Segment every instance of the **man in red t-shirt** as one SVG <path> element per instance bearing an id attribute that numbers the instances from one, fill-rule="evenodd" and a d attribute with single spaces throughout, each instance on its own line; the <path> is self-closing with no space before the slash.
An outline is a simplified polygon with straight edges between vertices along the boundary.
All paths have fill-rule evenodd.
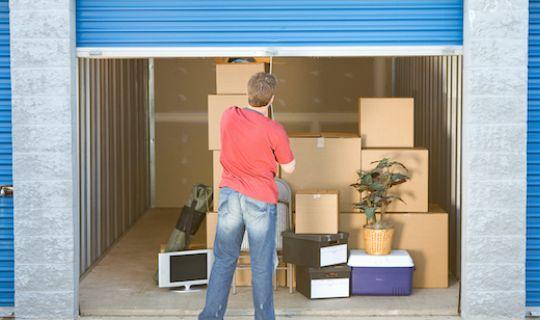
<path id="1" fill-rule="evenodd" d="M 225 111 L 221 119 L 221 154 L 220 161 L 223 168 L 219 192 L 218 221 L 214 246 L 214 255 L 215 259 L 208 286 L 205 307 L 198 319 L 223 319 L 225 312 L 230 288 L 245 231 L 247 230 L 250 251 L 255 319 L 275 319 L 274 313 L 272 277 L 277 265 L 276 242 L 276 206 L 278 198 L 278 191 L 274 179 L 276 175 L 276 161 L 286 173 L 294 172 L 295 162 L 286 132 L 280 124 L 268 118 L 268 109 L 274 98 L 276 80 L 273 75 L 265 73 L 257 73 L 248 81 L 248 98 L 249 106 L 245 107 L 234 106 Z"/>

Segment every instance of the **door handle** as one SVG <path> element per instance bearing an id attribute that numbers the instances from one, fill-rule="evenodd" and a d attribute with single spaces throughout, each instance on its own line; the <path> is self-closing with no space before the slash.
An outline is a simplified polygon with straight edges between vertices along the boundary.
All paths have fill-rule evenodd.
<path id="1" fill-rule="evenodd" d="M 11 196 L 13 195 L 13 186 L 11 185 L 1 185 L 0 188 L 0 197 Z"/>

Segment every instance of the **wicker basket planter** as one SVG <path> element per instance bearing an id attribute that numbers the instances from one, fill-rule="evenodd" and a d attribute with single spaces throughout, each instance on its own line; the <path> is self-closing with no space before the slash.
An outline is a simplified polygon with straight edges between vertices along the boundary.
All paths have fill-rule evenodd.
<path id="1" fill-rule="evenodd" d="M 392 241 L 394 232 L 393 228 L 380 229 L 376 229 L 365 227 L 363 229 L 364 234 L 364 238 L 365 250 L 367 254 L 372 255 L 386 255 L 390 253 L 392 249 Z"/>

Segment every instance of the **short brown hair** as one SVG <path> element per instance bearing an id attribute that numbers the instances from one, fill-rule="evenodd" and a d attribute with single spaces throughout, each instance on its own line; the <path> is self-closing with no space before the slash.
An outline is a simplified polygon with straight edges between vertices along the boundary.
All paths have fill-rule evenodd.
<path id="1" fill-rule="evenodd" d="M 263 72 L 260 72 L 253 75 L 248 82 L 247 88 L 248 90 L 248 101 L 251 107 L 262 107 L 268 105 L 274 95 L 274 91 L 276 86 L 276 78 L 271 74 Z"/>

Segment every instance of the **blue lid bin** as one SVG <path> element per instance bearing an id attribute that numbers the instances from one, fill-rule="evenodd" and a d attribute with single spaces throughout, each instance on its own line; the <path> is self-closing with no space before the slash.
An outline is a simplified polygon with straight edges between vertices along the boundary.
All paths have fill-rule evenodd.
<path id="1" fill-rule="evenodd" d="M 351 250 L 348 264 L 351 268 L 351 291 L 352 295 L 387 296 L 406 296 L 412 294 L 412 287 L 414 267 L 414 262 L 406 250 L 394 250 L 388 255 L 379 256 L 371 255 L 367 255 L 364 250 Z"/>

